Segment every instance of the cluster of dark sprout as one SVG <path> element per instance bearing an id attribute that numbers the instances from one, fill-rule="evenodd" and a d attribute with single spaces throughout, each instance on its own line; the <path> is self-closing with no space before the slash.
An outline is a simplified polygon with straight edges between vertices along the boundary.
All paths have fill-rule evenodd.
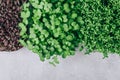
<path id="1" fill-rule="evenodd" d="M 20 43 L 19 44 L 20 34 L 19 36 L 20 32 L 20 29 L 18 27 L 18 23 L 21 21 L 20 16 L 21 6 L 25 0 L 0 0 L 0 52 L 1 50 L 8 51 L 14 51 L 20 49 L 22 47 Z"/>

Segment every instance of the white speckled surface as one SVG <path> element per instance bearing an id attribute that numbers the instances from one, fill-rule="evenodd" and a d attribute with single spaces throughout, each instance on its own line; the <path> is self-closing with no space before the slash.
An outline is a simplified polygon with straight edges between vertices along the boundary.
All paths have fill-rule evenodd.
<path id="1" fill-rule="evenodd" d="M 77 54 L 75 56 L 69 57 L 66 59 L 62 59 L 60 60 L 60 64 L 55 67 L 46 62 L 44 62 L 44 63 L 40 61 L 38 56 L 35 54 L 34 54 L 28 50 L 24 48 L 20 50 L 15 52 L 0 52 L 0 80 L 120 80 L 120 56 L 116 55 L 110 55 L 109 58 L 105 59 L 102 59 L 102 54 L 98 53 L 94 53 L 90 55 L 84 55 L 83 53 L 77 52 Z"/>

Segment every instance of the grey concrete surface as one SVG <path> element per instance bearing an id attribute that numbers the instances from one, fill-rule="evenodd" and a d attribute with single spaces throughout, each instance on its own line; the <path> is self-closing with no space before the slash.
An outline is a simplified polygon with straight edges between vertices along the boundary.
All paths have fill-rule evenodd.
<path id="1" fill-rule="evenodd" d="M 15 52 L 0 52 L 0 80 L 120 80 L 120 56 L 116 55 L 110 55 L 109 58 L 103 59 L 101 58 L 103 57 L 102 54 L 98 53 L 94 53 L 90 55 L 85 55 L 81 52 L 76 52 L 76 55 L 74 56 L 69 57 L 66 59 L 61 59 L 60 57 L 60 64 L 59 64 L 55 67 L 54 67 L 47 62 L 41 62 L 39 59 L 38 55 L 35 54 L 25 48 L 24 48 L 20 50 Z"/>

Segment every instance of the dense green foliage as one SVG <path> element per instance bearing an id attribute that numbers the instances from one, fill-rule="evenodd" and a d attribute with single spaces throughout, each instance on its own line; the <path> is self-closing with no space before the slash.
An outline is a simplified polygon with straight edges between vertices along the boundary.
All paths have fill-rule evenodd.
<path id="1" fill-rule="evenodd" d="M 86 54 L 91 53 L 89 52 L 97 51 L 103 53 L 105 57 L 107 57 L 108 53 L 116 53 L 120 54 L 120 0 L 29 0 L 29 2 L 23 5 L 23 9 L 21 13 L 22 21 L 19 25 L 21 29 L 21 39 L 20 41 L 22 45 L 27 47 L 31 50 L 36 53 L 40 56 L 41 60 L 48 59 L 49 59 L 53 56 L 55 56 L 59 55 L 65 58 L 70 55 L 74 55 L 75 53 L 75 48 L 77 48 L 80 44 L 80 50 L 86 49 Z M 56 63 L 58 63 L 56 57 L 52 57 L 54 58 Z"/>

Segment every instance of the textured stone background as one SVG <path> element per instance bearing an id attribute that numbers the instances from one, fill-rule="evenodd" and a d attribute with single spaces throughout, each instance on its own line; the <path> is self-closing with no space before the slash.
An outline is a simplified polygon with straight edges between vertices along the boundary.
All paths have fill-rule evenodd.
<path id="1" fill-rule="evenodd" d="M 14 52 L 0 52 L 0 80 L 120 80 L 120 56 L 116 55 L 110 55 L 109 58 L 105 59 L 102 59 L 102 54 L 98 53 L 94 53 L 90 55 L 85 55 L 81 52 L 76 52 L 78 53 L 74 56 L 69 57 L 66 59 L 60 59 L 60 64 L 55 67 L 54 67 L 47 62 L 44 62 L 44 63 L 40 61 L 38 55 L 34 54 L 28 50 L 24 48 L 21 49 L 21 50 Z"/>

